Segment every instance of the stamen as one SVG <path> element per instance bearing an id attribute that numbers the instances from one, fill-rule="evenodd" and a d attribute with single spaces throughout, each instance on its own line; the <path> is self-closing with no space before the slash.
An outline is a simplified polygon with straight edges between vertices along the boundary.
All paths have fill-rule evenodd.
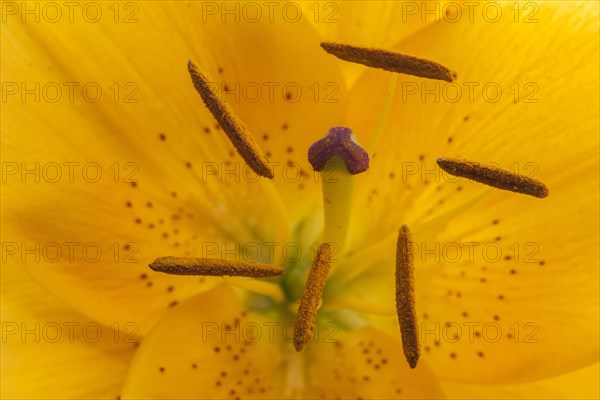
<path id="1" fill-rule="evenodd" d="M 268 165 L 268 162 L 248 129 L 228 105 L 220 100 L 219 95 L 211 85 L 208 76 L 202 71 L 190 60 L 188 63 L 188 70 L 191 76 L 194 86 L 202 98 L 205 104 L 219 123 L 240 155 L 254 172 L 261 176 L 273 179 L 273 174 Z"/>
<path id="2" fill-rule="evenodd" d="M 322 243 L 319 248 L 315 259 L 309 272 L 303 294 L 297 314 L 294 332 L 294 344 L 296 351 L 300 352 L 312 336 L 314 331 L 314 323 L 316 318 L 318 305 L 321 299 L 323 290 L 331 265 L 332 247 L 327 243 Z"/>
<path id="3" fill-rule="evenodd" d="M 234 276 L 258 278 L 272 277 L 281 275 L 286 271 L 282 268 L 274 265 L 258 263 L 251 263 L 239 261 L 231 261 L 218 259 L 202 258 L 159 257 L 154 262 L 148 265 L 152 270 L 169 274 L 178 275 L 224 276 Z"/>
<path id="4" fill-rule="evenodd" d="M 360 47 L 344 44 L 328 42 L 322 42 L 321 47 L 327 52 L 345 61 L 362 64 L 369 67 L 378 68 L 392 72 L 407 74 L 427 78 L 452 82 L 457 79 L 457 74 L 442 65 L 435 62 L 407 55 L 392 52 L 381 49 Z"/>
<path id="5" fill-rule="evenodd" d="M 437 161 L 438 166 L 443 170 L 452 175 L 469 179 L 496 188 L 533 196 L 539 198 L 544 198 L 548 196 L 549 191 L 545 184 L 535 179 L 517 174 L 491 166 L 485 166 L 475 162 L 453 159 L 439 158 Z"/>
<path id="6" fill-rule="evenodd" d="M 420 355 L 417 320 L 415 306 L 414 283 L 414 277 L 413 246 L 410 232 L 407 226 L 403 225 L 400 229 L 397 244 L 395 281 L 396 279 L 396 307 L 402 338 L 402 343 L 404 354 L 411 368 L 415 368 Z"/>

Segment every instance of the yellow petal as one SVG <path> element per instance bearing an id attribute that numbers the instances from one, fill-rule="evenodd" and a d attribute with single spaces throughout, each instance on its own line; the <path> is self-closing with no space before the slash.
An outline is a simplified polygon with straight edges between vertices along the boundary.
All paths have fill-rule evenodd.
<path id="1" fill-rule="evenodd" d="M 66 205 L 49 202 L 40 203 L 40 199 L 47 199 L 47 195 L 60 196 L 59 189 L 46 186 L 52 192 L 33 198 L 8 198 L 4 205 L 11 213 L 5 213 L 7 226 L 3 228 L 4 246 L 7 268 L 26 268 L 32 278 L 73 307 L 94 320 L 107 324 L 135 321 L 143 334 L 171 307 L 176 306 L 178 302 L 194 293 L 211 287 L 221 279 L 197 277 L 189 279 L 153 272 L 147 266 L 157 256 L 168 254 L 190 255 L 184 246 L 174 247 L 171 238 L 160 241 L 163 233 L 175 236 L 187 236 L 184 242 L 192 242 L 191 233 L 165 217 L 151 217 L 153 211 L 162 216 L 160 204 L 153 199 L 153 207 L 149 210 L 142 201 L 129 200 L 135 205 L 130 209 L 123 206 L 118 210 L 117 199 L 103 211 L 94 211 L 94 204 L 102 204 L 102 199 L 89 192 L 81 197 L 74 196 L 70 202 L 71 212 L 65 210 Z M 136 215 L 145 214 L 144 220 L 156 221 L 156 227 L 152 229 L 135 223 Z M 66 195 L 77 187 L 67 188 L 61 194 Z M 162 226 L 156 219 L 162 219 L 166 222 Z"/>
<path id="2" fill-rule="evenodd" d="M 257 139 L 259 144 L 273 165 L 275 177 L 274 181 L 286 208 L 292 226 L 304 218 L 315 202 L 320 204 L 320 184 L 307 159 L 307 152 L 310 145 L 327 133 L 330 127 L 343 124 L 347 102 L 346 84 L 337 63 L 319 47 L 321 39 L 310 23 L 304 18 L 292 22 L 290 15 L 295 9 L 301 17 L 300 5 L 296 3 L 276 4 L 272 22 L 267 18 L 261 18 L 255 23 L 241 18 L 241 23 L 223 23 L 221 16 L 207 17 L 206 23 L 198 25 L 196 14 L 185 11 L 180 23 L 185 34 L 197 39 L 203 47 L 197 50 L 200 57 L 208 56 L 206 60 L 215 62 L 206 68 L 215 74 L 215 79 L 230 89 L 224 96 Z M 220 3 L 218 13 L 222 13 L 226 4 Z M 244 10 L 245 4 L 257 3 L 240 3 L 240 10 Z M 200 4 L 191 6 L 200 9 Z M 222 73 L 218 73 L 218 67 L 222 68 Z"/>
<path id="3" fill-rule="evenodd" d="M 597 196 L 574 178 L 567 175 L 555 181 L 562 190 L 556 190 L 544 201 L 517 198 L 505 199 L 499 194 L 482 201 L 466 215 L 439 227 L 435 234 L 415 236 L 415 246 L 417 306 L 424 356 L 439 375 L 462 381 L 475 382 L 519 382 L 539 379 L 585 366 L 597 360 L 598 345 L 589 338 L 598 336 L 598 261 L 596 257 L 598 246 Z M 393 303 L 393 242 L 382 253 L 389 253 L 389 260 L 372 264 L 347 287 L 338 291 L 346 296 L 355 295 L 383 305 Z M 591 165 L 573 168 L 573 175 L 586 174 Z M 390 319 L 389 333 L 398 335 L 399 330 L 394 319 Z M 527 207 L 527 202 L 538 201 L 538 206 Z M 575 208 L 573 198 L 580 199 Z"/>
<path id="4" fill-rule="evenodd" d="M 333 41 L 362 46 L 387 48 L 418 31 L 429 24 L 441 21 L 446 18 L 445 14 L 452 12 L 453 6 L 446 1 L 440 1 L 424 3 L 397 1 L 316 1 L 314 2 L 300 2 L 305 17 L 314 24 L 324 41 Z M 346 78 L 351 85 L 363 71 L 365 67 L 347 63 L 341 63 Z"/>
<path id="5" fill-rule="evenodd" d="M 413 371 L 404 358 L 400 342 L 372 328 L 366 328 L 353 332 L 338 331 L 337 325 L 323 325 L 318 337 L 320 344 L 307 346 L 306 377 L 309 385 L 304 398 L 310 399 L 319 398 L 344 398 L 384 399 L 421 398 L 430 399 L 443 397 L 436 379 L 426 364 L 421 362 Z"/>
<path id="6" fill-rule="evenodd" d="M 514 23 L 513 4 L 506 3 L 499 23 L 486 22 L 479 7 L 471 23 L 465 9 L 459 22 L 432 24 L 394 47 L 397 51 L 436 61 L 457 72 L 460 79 L 452 84 L 399 75 L 395 98 L 378 147 L 375 151 L 369 172 L 358 182 L 355 219 L 356 243 L 363 243 L 395 230 L 402 223 L 414 225 L 453 209 L 475 197 L 485 189 L 481 185 L 453 178 L 441 172 L 434 161 L 439 157 L 458 157 L 496 165 L 524 174 L 532 174 L 549 185 L 551 197 L 555 189 L 550 180 L 572 163 L 580 162 L 598 147 L 598 122 L 598 44 L 597 8 L 595 3 L 579 2 L 565 7 L 563 3 L 540 3 L 533 6 L 518 2 L 520 23 Z M 372 69 L 363 76 L 351 93 L 349 123 L 361 141 L 365 141 L 374 127 L 390 81 L 390 73 Z M 538 23 L 527 23 L 523 20 L 538 8 L 534 16 Z M 493 90 L 499 86 L 503 92 L 496 102 Z"/>
<path id="7" fill-rule="evenodd" d="M 355 284 L 374 294 L 383 305 L 392 295 L 393 241 L 385 238 L 402 223 L 420 228 L 448 212 L 453 218 L 440 218 L 437 223 L 415 235 L 418 252 L 415 256 L 417 300 L 420 321 L 430 333 L 423 339 L 424 357 L 439 376 L 467 382 L 512 383 L 536 380 L 577 369 L 598 361 L 598 343 L 590 338 L 598 337 L 598 192 L 598 139 L 598 100 L 598 44 L 597 5 L 583 2 L 569 8 L 557 3 L 540 3 L 536 24 L 515 23 L 508 8 L 503 8 L 503 19 L 497 23 L 459 21 L 454 24 L 440 24 L 426 28 L 411 41 L 406 41 L 395 47 L 400 51 L 432 59 L 458 72 L 459 82 L 498 83 L 505 93 L 497 103 L 484 100 L 480 92 L 471 103 L 466 92 L 456 104 L 441 100 L 436 103 L 432 94 L 423 102 L 420 95 L 403 97 L 409 84 L 436 86 L 430 81 L 400 76 L 396 101 L 359 199 L 368 210 L 356 219 L 355 250 L 370 250 L 356 244 L 380 240 L 378 247 L 390 250 L 372 252 L 373 264 Z M 467 180 L 456 182 L 441 174 L 434 164 L 438 156 L 455 156 L 482 162 L 494 162 L 509 170 L 516 162 L 521 173 L 533 173 L 551 188 L 549 198 L 540 200 L 503 191 L 491 191 Z M 382 101 L 390 75 L 373 70 L 360 82 L 352 99 L 373 95 L 375 105 Z M 530 81 L 539 86 L 538 103 L 527 103 L 524 92 L 516 103 L 510 88 L 516 81 L 521 89 Z M 488 194 L 459 213 L 451 212 L 484 192 Z M 355 119 L 357 126 L 367 126 L 375 118 L 364 114 Z M 392 317 L 390 333 L 399 331 Z M 407 173 L 407 167 L 416 167 L 414 174 Z M 358 102 L 350 114 L 357 116 Z M 461 328 L 457 341 L 455 324 Z M 455 260 L 457 246 L 462 254 Z M 473 328 L 473 341 L 468 333 Z"/>
<path id="8" fill-rule="evenodd" d="M 249 398 L 280 398 L 284 381 L 282 370 L 285 365 L 283 354 L 284 344 L 281 336 L 282 324 L 247 311 L 238 300 L 233 290 L 226 285 L 221 285 L 191 299 L 167 315 L 144 340 L 131 365 L 121 398 L 150 398 L 187 399 L 240 397 Z"/>
<path id="9" fill-rule="evenodd" d="M 551 196 L 544 201 L 514 198 L 505 200 L 499 195 L 491 196 L 472 209 L 468 215 L 439 226 L 436 234 L 415 236 L 415 251 L 417 306 L 422 345 L 433 369 L 442 376 L 467 382 L 517 382 L 539 379 L 585 366 L 597 360 L 598 344 L 588 339 L 598 335 L 598 235 L 597 196 L 575 178 L 578 174 L 586 174 L 591 165 L 573 169 L 574 177 L 565 176 L 559 180 Z M 366 299 L 385 304 L 393 299 L 393 260 L 373 264 L 341 293 L 348 295 L 366 293 Z M 538 201 L 538 206 L 527 207 L 527 202 Z M 394 319 L 391 332 L 399 332 Z M 393 258 L 393 244 L 387 250 Z M 575 206 L 573 198 L 579 199 Z"/>
<path id="10" fill-rule="evenodd" d="M 266 260 L 265 242 L 289 240 L 289 219 L 302 220 L 301 209 L 318 200 L 319 187 L 307 170 L 306 151 L 309 143 L 339 121 L 345 97 L 341 75 L 318 48 L 319 39 L 307 22 L 290 23 L 286 21 L 221 24 L 219 17 L 201 24 L 202 4 L 131 3 L 123 18 L 134 12 L 137 23 L 116 23 L 108 17 L 95 24 L 80 18 L 72 23 L 64 17 L 59 23 L 15 23 L 3 39 L 3 49 L 14 55 L 9 63 L 3 59 L 2 68 L 13 80 L 31 89 L 40 81 L 40 102 L 30 93 L 23 103 L 21 89 L 4 104 L 2 160 L 17 170 L 2 183 L 4 240 L 31 248 L 57 242 L 64 256 L 54 261 L 29 255 L 23 258 L 20 247 L 10 262 L 30 265 L 34 277 L 86 315 L 105 322 L 135 320 L 145 332 L 176 302 L 212 286 L 215 280 L 194 280 L 148 274 L 146 265 L 158 256 L 207 256 L 246 255 L 235 247 L 259 245 Z M 233 94 L 226 96 L 274 161 L 279 163 L 275 182 L 280 193 L 267 182 L 257 182 L 235 153 L 194 90 L 185 67 L 190 56 L 209 70 L 216 81 L 250 90 L 257 83 L 263 94 L 255 104 L 246 96 L 238 102 Z M 50 91 L 57 81 L 63 95 L 54 103 Z M 287 99 L 286 89 L 302 88 L 302 97 Z M 91 102 L 94 86 L 102 90 L 102 99 Z M 76 242 L 74 258 L 67 257 L 71 242 Z M 75 82 L 73 101 L 66 83 Z M 21 178 L 24 169 L 33 167 L 34 173 Z M 91 89 L 87 98 L 81 89 L 88 84 Z M 90 257 L 82 254 L 83 247 L 89 244 Z M 95 249 L 102 250 L 102 257 L 95 262 Z M 298 163 L 286 168 L 287 161 Z M 62 176 L 55 182 L 55 171 Z"/>
<path id="11" fill-rule="evenodd" d="M 145 339 L 132 364 L 122 398 L 226 398 L 230 397 L 257 398 L 429 398 L 440 397 L 440 392 L 434 378 L 424 364 L 415 370 L 410 370 L 402 356 L 400 343 L 370 328 L 352 333 L 342 333 L 334 323 L 319 325 L 313 339 L 302 353 L 295 352 L 292 347 L 293 323 L 247 311 L 239 302 L 230 288 L 223 285 L 195 297 L 171 312 Z"/>
<path id="12" fill-rule="evenodd" d="M 495 386 L 468 385 L 451 382 L 442 382 L 442 386 L 446 395 L 449 399 L 572 399 L 598 399 L 600 395 L 599 389 L 600 385 L 599 379 L 600 375 L 599 364 L 597 363 L 588 367 L 580 369 L 568 374 L 560 375 L 547 379 L 533 382 L 528 384 Z"/>
<path id="13" fill-rule="evenodd" d="M 128 365 L 134 353 L 138 339 L 136 324 L 107 326 L 84 317 L 50 294 L 28 277 L 22 269 L 13 267 L 2 267 L 2 397 L 25 399 L 115 399 L 120 392 Z"/>
<path id="14" fill-rule="evenodd" d="M 589 195 L 589 189 L 577 176 L 589 174 L 590 164 L 572 169 L 573 174 L 557 181 L 553 195 L 540 205 L 527 207 L 526 202 L 513 199 L 506 201 L 494 195 L 469 212 L 469 217 L 448 223 L 445 231 L 428 248 L 439 244 L 440 262 L 436 263 L 434 257 L 419 257 L 423 263 L 420 295 L 423 313 L 443 326 L 449 322 L 479 322 L 482 330 L 488 329 L 490 338 L 469 343 L 461 341 L 455 345 L 431 346 L 432 357 L 436 358 L 436 366 L 455 379 L 474 381 L 522 381 L 542 378 L 584 366 L 597 360 L 598 345 L 588 338 L 598 335 L 598 234 L 598 211 L 598 195 Z M 484 365 L 472 364 L 473 372 L 467 376 L 451 371 L 463 353 L 466 358 Z M 501 339 L 495 344 L 492 331 L 496 326 L 502 330 Z M 459 244 L 462 257 L 457 261 L 452 252 Z M 453 351 L 457 358 L 448 358 Z"/>

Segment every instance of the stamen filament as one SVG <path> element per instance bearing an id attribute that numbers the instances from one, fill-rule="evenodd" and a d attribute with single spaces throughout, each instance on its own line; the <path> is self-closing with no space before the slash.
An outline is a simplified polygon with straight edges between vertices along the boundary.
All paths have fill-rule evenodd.
<path id="1" fill-rule="evenodd" d="M 401 332 L 403 349 L 405 357 L 411 368 L 415 368 L 420 355 L 417 320 L 416 316 L 414 288 L 414 263 L 413 246 L 410 232 L 407 226 L 403 225 L 400 229 L 397 244 L 395 281 L 396 279 L 396 309 Z"/>
<path id="2" fill-rule="evenodd" d="M 271 212 L 274 216 L 273 221 L 273 230 L 276 236 L 274 237 L 281 243 L 288 243 L 292 240 L 291 235 L 291 231 L 288 218 L 286 212 L 286 206 L 280 192 L 276 187 L 274 181 L 267 181 L 261 180 L 259 183 L 263 189 L 262 193 L 267 203 L 271 205 Z M 276 264 L 285 265 L 285 256 L 280 252 L 275 252 L 275 258 L 271 261 Z M 265 239 L 266 242 L 272 239 Z M 245 218 L 241 218 L 242 221 Z"/>
<path id="3" fill-rule="evenodd" d="M 432 61 L 402 54 L 374 48 L 367 48 L 338 43 L 322 42 L 321 47 L 327 52 L 345 61 L 362 64 L 369 67 L 378 68 L 392 72 L 407 74 L 427 78 L 452 82 L 457 78 L 457 74 L 442 65 Z"/>
<path id="4" fill-rule="evenodd" d="M 301 354 L 290 352 L 288 356 L 287 372 L 285 376 L 285 383 L 283 386 L 285 389 L 282 398 L 289 399 L 295 399 L 300 398 L 305 391 L 305 373 L 306 369 L 305 362 L 305 358 Z"/>
<path id="5" fill-rule="evenodd" d="M 276 301 L 284 301 L 285 296 L 281 288 L 278 284 L 262 280 L 250 279 L 238 279 L 235 277 L 223 277 L 223 280 L 231 285 L 245 290 L 251 292 L 270 297 L 271 298 Z"/>
<path id="6" fill-rule="evenodd" d="M 331 265 L 332 249 L 329 243 L 322 243 L 319 248 L 312 266 L 309 272 L 303 294 L 297 314 L 294 332 L 294 345 L 297 352 L 301 351 L 313 335 L 318 306 L 321 299 L 324 287 Z"/>
<path id="7" fill-rule="evenodd" d="M 368 152 L 373 152 L 378 142 L 389 114 L 394 97 L 395 92 L 397 84 L 397 76 L 395 73 L 391 78 L 381 112 L 378 117 L 376 124 L 373 131 L 369 137 L 367 145 Z"/>
<path id="8" fill-rule="evenodd" d="M 152 270 L 169 274 L 178 275 L 222 276 L 233 276 L 259 278 L 271 277 L 281 275 L 286 271 L 282 268 L 274 265 L 259 263 L 251 263 L 240 261 L 232 261 L 219 259 L 201 258 L 161 257 L 152 262 L 149 266 Z"/>
<path id="9" fill-rule="evenodd" d="M 226 103 L 219 98 L 219 95 L 213 87 L 207 75 L 202 71 L 189 59 L 188 66 L 188 70 L 192 79 L 194 86 L 202 98 L 205 104 L 219 123 L 240 155 L 254 172 L 261 176 L 273 179 L 273 174 L 264 155 L 246 126 Z"/>
<path id="10" fill-rule="evenodd" d="M 392 316 L 396 314 L 394 307 L 387 304 L 380 304 L 360 297 L 345 295 L 347 296 L 340 296 L 327 302 L 328 309 L 340 308 L 343 309 L 350 309 L 374 315 L 387 316 Z"/>
<path id="11" fill-rule="evenodd" d="M 443 170 L 452 175 L 465 178 L 493 187 L 500 189 L 528 195 L 540 198 L 544 198 L 548 196 L 548 188 L 540 181 L 492 166 L 485 166 L 475 162 L 461 160 L 442 158 L 437 159 L 438 166 Z"/>
<path id="12" fill-rule="evenodd" d="M 330 281 L 335 282 L 335 288 L 341 290 L 355 279 L 378 263 L 387 263 L 389 256 L 386 250 L 398 240 L 395 232 L 393 232 L 372 244 L 372 245 L 362 249 L 353 254 L 336 268 L 335 273 L 335 278 Z M 444 224 L 468 211 L 486 197 L 493 189 L 488 189 L 470 200 L 456 207 L 441 215 L 416 225 L 412 232 L 416 235 L 422 236 L 435 229 L 437 231 L 441 230 Z"/>
<path id="13" fill-rule="evenodd" d="M 450 221 L 473 208 L 476 205 L 492 193 L 494 189 L 488 188 L 468 201 L 464 202 L 440 215 L 421 222 L 423 220 L 416 221 L 413 227 L 413 232 L 420 236 L 434 229 L 439 232 Z"/>

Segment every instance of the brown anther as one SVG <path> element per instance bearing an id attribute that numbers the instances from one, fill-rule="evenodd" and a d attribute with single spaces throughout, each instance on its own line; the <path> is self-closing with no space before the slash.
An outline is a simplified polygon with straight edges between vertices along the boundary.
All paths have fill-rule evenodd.
<path id="1" fill-rule="evenodd" d="M 420 354 L 419 338 L 415 306 L 414 271 L 414 261 L 413 246 L 411 238 L 411 234 L 407 226 L 403 225 L 400 229 L 397 243 L 396 264 L 395 278 L 396 288 L 396 309 L 401 333 L 403 350 L 405 357 L 411 368 L 415 368 L 417 364 Z"/>
<path id="2" fill-rule="evenodd" d="M 191 76 L 194 86 L 202 98 L 206 106 L 211 112 L 231 141 L 240 155 L 254 172 L 261 176 L 273 179 L 273 174 L 268 165 L 268 162 L 246 126 L 226 103 L 220 100 L 218 92 L 214 88 L 206 74 L 202 71 L 190 60 L 188 63 L 188 70 Z"/>
<path id="3" fill-rule="evenodd" d="M 274 265 L 258 263 L 251 263 L 239 261 L 231 261 L 218 259 L 202 258 L 159 257 L 154 262 L 148 265 L 152 270 L 169 274 L 178 275 L 222 276 L 237 276 L 244 277 L 261 278 L 277 276 L 283 274 L 285 270 L 282 268 Z"/>
<path id="4" fill-rule="evenodd" d="M 485 166 L 475 162 L 461 160 L 442 158 L 437 159 L 438 166 L 443 170 L 452 175 L 465 178 L 493 187 L 500 189 L 528 195 L 540 198 L 544 198 L 548 196 L 549 191 L 545 184 L 532 178 L 520 175 L 492 166 Z"/>
<path id="5" fill-rule="evenodd" d="M 322 42 L 321 47 L 327 52 L 345 61 L 362 64 L 369 67 L 382 69 L 391 72 L 407 74 L 420 77 L 445 81 L 452 82 L 457 79 L 457 74 L 442 65 L 432 61 L 398 53 L 391 52 L 386 50 L 373 48 L 367 48 L 338 43 Z"/>
<path id="6" fill-rule="evenodd" d="M 312 266 L 309 272 L 303 295 L 300 304 L 297 314 L 294 330 L 294 345 L 297 352 L 301 351 L 311 338 L 314 331 L 314 323 L 316 318 L 318 306 L 321 299 L 324 286 L 331 266 L 332 248 L 328 243 L 322 243 L 319 248 Z"/>

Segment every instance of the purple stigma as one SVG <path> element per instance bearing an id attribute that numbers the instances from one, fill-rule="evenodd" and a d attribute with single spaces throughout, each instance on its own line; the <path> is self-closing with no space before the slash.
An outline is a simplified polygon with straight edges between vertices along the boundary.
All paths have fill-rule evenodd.
<path id="1" fill-rule="evenodd" d="M 369 156 L 366 150 L 351 139 L 352 132 L 350 128 L 342 127 L 332 127 L 326 137 L 317 141 L 309 148 L 308 155 L 308 159 L 315 171 L 321 171 L 332 157 L 337 156 L 343 160 L 346 168 L 350 174 L 355 175 L 366 171 L 369 167 Z"/>

